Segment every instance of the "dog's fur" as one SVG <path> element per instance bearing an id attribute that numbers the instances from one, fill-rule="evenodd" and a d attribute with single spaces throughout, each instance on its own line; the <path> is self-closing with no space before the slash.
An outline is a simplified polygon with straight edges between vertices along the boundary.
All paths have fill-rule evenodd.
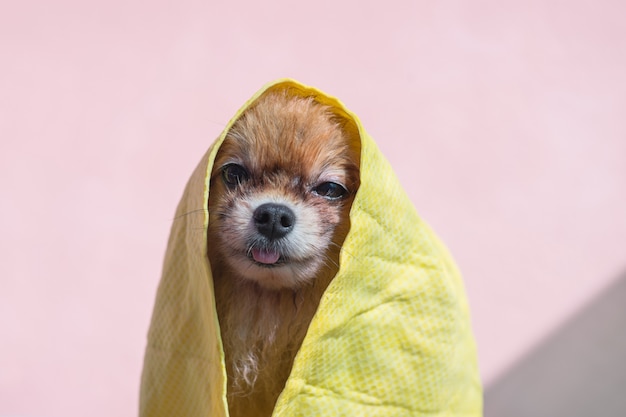
<path id="1" fill-rule="evenodd" d="M 294 359 L 324 291 L 338 270 L 339 252 L 349 228 L 349 211 L 359 183 L 359 163 L 360 143 L 357 135 L 346 128 L 347 121 L 330 107 L 319 103 L 313 97 L 302 97 L 286 91 L 265 93 L 233 125 L 218 152 L 211 176 L 209 204 L 208 254 L 213 272 L 217 309 L 226 361 L 229 410 L 232 417 L 270 416 L 291 369 Z M 259 226 L 268 216 L 260 207 L 268 203 L 279 208 L 275 227 L 283 229 L 284 236 L 264 235 Z"/>

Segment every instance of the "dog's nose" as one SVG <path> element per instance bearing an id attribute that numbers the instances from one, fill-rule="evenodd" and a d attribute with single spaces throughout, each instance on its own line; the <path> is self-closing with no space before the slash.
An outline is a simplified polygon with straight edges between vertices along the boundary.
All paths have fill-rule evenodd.
<path id="1" fill-rule="evenodd" d="M 296 220 L 294 212 L 288 207 L 281 204 L 267 203 L 261 205 L 254 211 L 253 218 L 258 231 L 263 235 L 271 240 L 279 239 L 289 233 L 293 228 Z"/>

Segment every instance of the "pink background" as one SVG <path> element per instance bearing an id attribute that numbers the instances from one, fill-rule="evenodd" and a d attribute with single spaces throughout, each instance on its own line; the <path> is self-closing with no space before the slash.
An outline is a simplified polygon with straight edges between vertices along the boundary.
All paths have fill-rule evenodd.
<path id="1" fill-rule="evenodd" d="M 487 387 L 626 271 L 626 3 L 622 1 L 397 1 L 235 2 L 26 0 L 0 4 L 0 415 L 67 417 L 135 416 L 145 339 L 172 215 L 186 181 L 202 154 L 240 105 L 267 81 L 289 76 L 339 97 L 361 120 L 391 162 L 418 210 L 448 244 L 463 272 L 471 305 L 483 380 Z"/>

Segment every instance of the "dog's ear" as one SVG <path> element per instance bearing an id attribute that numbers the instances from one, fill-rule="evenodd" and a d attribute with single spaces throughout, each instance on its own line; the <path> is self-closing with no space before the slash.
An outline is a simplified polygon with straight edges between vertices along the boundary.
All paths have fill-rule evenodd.
<path id="1" fill-rule="evenodd" d="M 358 126 L 353 117 L 352 117 L 342 109 L 329 103 L 321 103 L 327 106 L 332 115 L 332 121 L 336 123 L 339 126 L 348 142 L 352 154 L 351 157 L 357 163 L 357 170 L 360 166 L 361 144 L 361 140 Z"/>
<path id="2" fill-rule="evenodd" d="M 360 174 L 361 140 L 359 130 L 353 118 L 341 110 L 335 107 L 331 107 L 330 109 L 333 115 L 332 120 L 339 126 L 342 131 L 343 135 L 346 139 L 348 144 L 350 155 L 350 160 L 354 162 L 354 166 L 347 167 L 349 174 L 348 178 L 353 184 L 348 184 L 352 190 L 356 190 L 360 184 Z"/>

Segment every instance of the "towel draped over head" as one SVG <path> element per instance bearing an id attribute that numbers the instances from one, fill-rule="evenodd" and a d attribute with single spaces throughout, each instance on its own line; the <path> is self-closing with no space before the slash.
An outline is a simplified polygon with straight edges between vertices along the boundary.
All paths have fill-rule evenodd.
<path id="1" fill-rule="evenodd" d="M 325 292 L 296 358 L 290 375 L 275 407 L 273 416 L 482 416 L 482 394 L 468 308 L 460 275 L 446 249 L 416 212 L 389 165 L 356 116 L 335 98 L 291 80 L 279 80 L 264 87 L 241 108 L 202 159 L 190 178 L 178 207 L 172 227 L 148 337 L 141 384 L 140 416 L 222 417 L 228 415 L 224 357 L 215 305 L 211 271 L 207 255 L 208 196 L 210 174 L 217 151 L 231 125 L 262 94 L 271 90 L 288 89 L 304 96 L 312 96 L 349 120 L 361 138 L 360 185 L 350 213 L 351 227 L 342 248 L 339 271 Z"/>

